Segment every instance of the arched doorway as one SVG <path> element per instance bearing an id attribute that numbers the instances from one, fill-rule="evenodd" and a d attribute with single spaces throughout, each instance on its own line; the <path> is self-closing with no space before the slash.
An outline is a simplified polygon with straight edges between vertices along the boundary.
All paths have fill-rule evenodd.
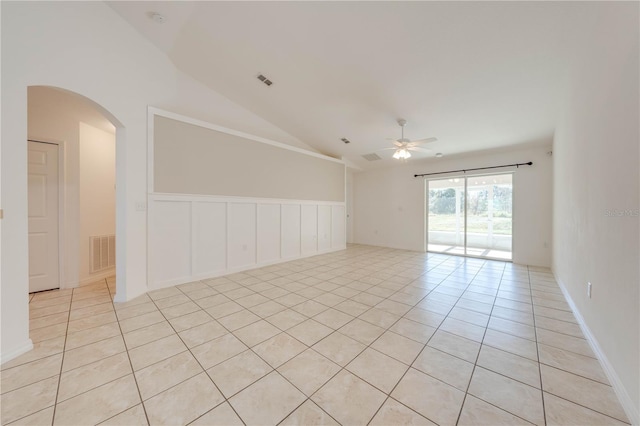
<path id="1" fill-rule="evenodd" d="M 126 294 L 124 280 L 111 278 L 118 275 L 117 270 L 124 271 L 124 252 L 118 248 L 124 240 L 124 227 L 119 225 L 117 207 L 124 199 L 124 191 L 115 184 L 117 171 L 116 151 L 123 142 L 123 126 L 112 114 L 91 99 L 71 91 L 52 86 L 30 86 L 28 90 L 29 234 L 29 293 L 54 288 L 67 289 L 89 284 L 108 278 L 114 293 Z M 52 157 L 48 169 L 39 164 L 48 155 Z M 58 168 L 52 166 L 53 161 L 57 163 Z M 41 185 L 47 179 L 48 186 Z"/>

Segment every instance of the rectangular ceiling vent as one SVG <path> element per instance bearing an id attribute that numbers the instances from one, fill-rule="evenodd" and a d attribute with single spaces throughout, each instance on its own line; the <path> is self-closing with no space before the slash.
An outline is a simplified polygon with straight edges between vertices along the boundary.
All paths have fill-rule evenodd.
<path id="1" fill-rule="evenodd" d="M 362 155 L 362 157 L 369 161 L 374 161 L 381 160 L 381 158 L 378 154 L 374 153 L 369 153 L 371 154 Z"/>
<path id="2" fill-rule="evenodd" d="M 349 144 L 350 142 L 351 141 L 346 138 L 341 138 L 341 141 L 346 144 Z"/>
<path id="3" fill-rule="evenodd" d="M 274 83 L 263 75 L 261 74 L 260 74 L 256 77 L 261 81 L 265 84 L 265 85 L 270 86 Z"/>

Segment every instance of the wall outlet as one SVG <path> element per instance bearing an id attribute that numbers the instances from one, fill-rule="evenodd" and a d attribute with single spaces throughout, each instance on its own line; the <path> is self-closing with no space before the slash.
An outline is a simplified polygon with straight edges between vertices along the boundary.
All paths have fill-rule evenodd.
<path id="1" fill-rule="evenodd" d="M 587 285 L 587 295 L 590 299 L 592 295 L 592 283 L 588 282 Z"/>
<path id="2" fill-rule="evenodd" d="M 136 211 L 142 211 L 140 212 L 146 211 L 146 202 L 142 201 L 138 201 L 135 203 L 135 207 Z"/>

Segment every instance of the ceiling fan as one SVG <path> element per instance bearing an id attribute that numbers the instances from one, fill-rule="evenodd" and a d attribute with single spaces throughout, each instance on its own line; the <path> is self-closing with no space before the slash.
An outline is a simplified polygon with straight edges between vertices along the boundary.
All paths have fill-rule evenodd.
<path id="1" fill-rule="evenodd" d="M 400 159 L 405 160 L 411 157 L 410 151 L 424 152 L 427 153 L 433 152 L 429 149 L 419 147 L 419 145 L 437 141 L 437 138 L 433 137 L 429 138 L 414 140 L 413 141 L 404 137 L 404 128 L 408 122 L 404 119 L 398 119 L 398 125 L 402 128 L 401 139 L 388 138 L 393 141 L 394 148 L 385 148 L 385 150 L 395 150 L 393 157 L 395 159 Z"/>

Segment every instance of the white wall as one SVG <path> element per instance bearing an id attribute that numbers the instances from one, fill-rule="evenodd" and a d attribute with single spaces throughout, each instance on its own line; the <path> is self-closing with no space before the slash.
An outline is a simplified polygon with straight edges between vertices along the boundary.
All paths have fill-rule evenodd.
<path id="1" fill-rule="evenodd" d="M 533 161 L 534 165 L 521 167 L 514 173 L 513 218 L 513 262 L 541 266 L 551 266 L 552 158 L 546 154 L 551 148 L 543 146 L 510 151 L 500 151 L 459 158 L 443 158 L 437 161 L 409 161 L 406 165 L 354 174 L 354 212 L 355 242 L 365 244 L 420 251 L 425 251 L 425 221 L 426 217 L 425 182 L 423 178 L 413 178 L 415 174 L 519 163 Z M 495 169 L 498 174 L 501 169 Z"/>
<path id="2" fill-rule="evenodd" d="M 153 124 L 152 191 L 160 193 L 239 196 L 247 197 L 344 201 L 345 193 L 345 164 L 340 160 L 250 135 L 242 134 L 205 122 L 174 114 L 154 110 L 149 112 Z"/>
<path id="3" fill-rule="evenodd" d="M 80 204 L 79 225 L 80 229 L 79 234 L 79 276 L 80 284 L 86 284 L 115 273 L 114 268 L 94 273 L 90 272 L 90 238 L 94 236 L 115 235 L 115 135 L 81 122 L 79 126 L 79 172 L 79 200 Z"/>
<path id="4" fill-rule="evenodd" d="M 103 2 L 1 2 L 2 76 L 1 122 L 2 158 L 1 170 L 3 219 L 1 223 L 2 250 L 1 329 L 2 339 L 0 357 L 3 362 L 29 348 L 27 295 L 28 289 L 27 208 L 26 193 L 27 87 L 38 85 L 60 87 L 82 95 L 97 103 L 116 126 L 117 200 L 116 214 L 117 242 L 117 300 L 127 300 L 145 292 L 147 280 L 146 211 L 134 207 L 146 203 L 147 107 L 151 105 L 285 143 L 305 145 L 288 134 L 179 72 L 162 53 L 144 39 Z"/>
<path id="5" fill-rule="evenodd" d="M 345 165 L 339 160 L 284 145 L 247 134 L 237 135 L 232 130 L 157 109 L 150 109 L 149 153 L 153 152 L 153 160 L 148 163 L 149 182 L 148 217 L 149 222 L 148 241 L 149 288 L 153 289 L 226 274 L 326 252 L 344 249 L 346 245 L 345 206 Z M 167 190 L 158 183 L 158 174 L 165 174 L 166 182 L 178 180 L 177 174 L 200 176 L 175 192 Z M 226 151 L 220 142 L 231 141 L 243 150 L 235 153 Z M 204 169 L 201 175 L 188 168 L 181 169 L 186 164 Z M 206 191 L 200 191 L 200 179 L 208 182 Z M 158 161 L 161 150 L 169 151 L 164 153 L 165 161 Z M 225 163 L 211 158 L 221 155 Z"/>
<path id="6" fill-rule="evenodd" d="M 592 51 L 582 59 L 582 68 L 572 76 L 572 89 L 568 95 L 564 116 L 559 123 L 554 140 L 554 245 L 553 269 L 559 283 L 564 287 L 597 346 L 613 384 L 633 424 L 640 424 L 640 355 L 639 351 L 640 321 L 639 293 L 640 281 L 639 222 L 638 211 L 640 207 L 639 144 L 639 40 L 638 3 L 634 1 L 603 10 L 593 28 Z M 587 281 L 593 284 L 592 298 L 586 297 Z"/>

